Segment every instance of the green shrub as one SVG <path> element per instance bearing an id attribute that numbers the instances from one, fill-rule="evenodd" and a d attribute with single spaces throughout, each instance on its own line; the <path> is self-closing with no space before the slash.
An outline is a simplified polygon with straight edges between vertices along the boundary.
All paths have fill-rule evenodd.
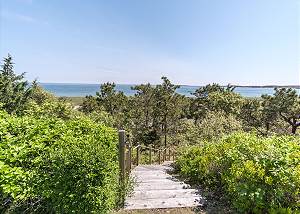
<path id="1" fill-rule="evenodd" d="M 65 120 L 71 119 L 76 116 L 80 114 L 81 113 L 73 109 L 73 108 L 71 104 L 66 102 L 65 101 L 56 99 L 57 100 L 52 100 L 46 101 L 40 104 L 39 104 L 34 101 L 29 102 L 25 111 L 26 116 L 30 116 L 38 118 L 44 118 L 48 117 L 52 118 L 54 117 L 59 118 Z"/>
<path id="2" fill-rule="evenodd" d="M 227 114 L 221 111 L 217 112 L 208 111 L 204 117 L 196 123 L 191 119 L 182 119 L 179 121 L 174 134 L 169 136 L 168 141 L 169 144 L 182 146 L 185 145 L 190 145 L 201 144 L 205 140 L 213 141 L 219 139 L 226 134 L 228 134 L 242 130 L 242 124 L 236 118 L 233 114 Z"/>
<path id="3" fill-rule="evenodd" d="M 202 184 L 217 191 L 221 191 L 228 196 L 234 207 L 241 213 L 264 213 L 268 212 L 277 213 L 289 213 L 289 210 L 295 211 L 300 209 L 300 140 L 289 136 L 283 137 L 272 137 L 266 138 L 258 137 L 253 134 L 237 133 L 228 136 L 215 143 L 207 143 L 202 146 L 194 146 L 183 150 L 177 162 L 181 174 L 191 179 L 195 183 Z"/>
<path id="4" fill-rule="evenodd" d="M 1 212 L 13 212 L 18 213 L 26 211 L 32 213 L 104 213 L 115 207 L 118 202 L 118 196 L 120 189 L 118 181 L 117 136 L 115 130 L 96 123 L 87 118 L 83 117 L 66 121 L 48 118 L 38 119 L 29 116 L 23 117 L 14 117 L 0 111 L 0 196 L 2 201 Z"/>
<path id="5" fill-rule="evenodd" d="M 199 133 L 200 133 L 199 137 L 202 139 L 207 140 L 213 140 L 221 138 L 223 135 L 228 134 L 242 130 L 242 125 L 236 118 L 233 114 L 226 114 L 226 113 L 222 111 L 214 112 L 211 111 L 207 112 L 205 117 L 203 118 L 198 126 Z"/>
<path id="6" fill-rule="evenodd" d="M 100 123 L 107 126 L 111 127 L 115 127 L 114 126 L 116 123 L 115 119 L 108 113 L 102 110 L 103 111 L 94 111 L 91 113 L 87 115 L 90 119 L 98 123 Z"/>
<path id="7" fill-rule="evenodd" d="M 195 124 L 194 120 L 190 119 L 181 119 L 178 123 L 177 129 L 175 133 L 175 134 L 169 136 L 169 144 L 178 145 L 194 145 L 200 143 L 202 140 L 202 130 L 200 130 L 198 125 L 196 124 Z"/>

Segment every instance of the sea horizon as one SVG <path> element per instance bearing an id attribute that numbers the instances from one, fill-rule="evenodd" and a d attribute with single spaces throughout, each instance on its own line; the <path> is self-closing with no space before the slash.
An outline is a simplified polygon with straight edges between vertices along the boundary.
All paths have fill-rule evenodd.
<path id="1" fill-rule="evenodd" d="M 254 85 L 248 85 L 240 84 L 242 85 L 236 84 L 220 84 L 223 87 L 225 87 L 229 85 L 231 86 L 238 87 L 245 87 L 264 88 L 271 88 L 276 87 L 283 88 L 287 87 L 288 88 L 293 88 L 300 89 L 300 85 L 288 84 L 287 85 L 273 84 Z M 44 84 L 48 84 L 69 85 L 100 85 L 107 82 L 99 83 L 89 83 L 71 82 L 39 82 L 37 83 L 42 85 Z M 121 83 L 111 82 L 109 83 L 114 83 L 117 85 L 132 85 L 132 86 L 144 84 L 148 84 L 149 83 Z M 199 85 L 181 84 L 173 84 L 175 85 L 182 86 L 201 87 L 206 86 L 204 85 Z M 214 84 L 214 83 L 218 84 L 219 83 L 213 82 L 208 84 Z M 154 86 L 158 84 L 150 84 L 150 85 Z"/>
<path id="2" fill-rule="evenodd" d="M 100 84 L 92 83 L 45 83 L 39 82 L 39 84 L 47 91 L 54 94 L 55 96 L 64 97 L 83 97 L 91 95 L 94 96 L 96 92 L 100 90 Z M 290 87 L 295 89 L 300 94 L 299 86 L 284 86 L 280 85 L 268 86 L 241 86 L 231 85 L 235 87 L 234 91 L 240 94 L 244 97 L 259 97 L 264 94 L 273 95 L 275 87 Z M 177 93 L 189 97 L 193 97 L 192 93 L 197 89 L 203 86 L 187 85 L 178 85 L 181 87 L 176 90 Z M 133 87 L 141 84 L 116 84 L 116 90 L 123 92 L 127 96 L 133 96 L 136 91 L 131 89 Z"/>

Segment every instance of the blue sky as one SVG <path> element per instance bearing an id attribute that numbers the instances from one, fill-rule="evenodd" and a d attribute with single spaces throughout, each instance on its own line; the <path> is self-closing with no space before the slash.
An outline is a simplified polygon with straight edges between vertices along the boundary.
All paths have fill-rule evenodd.
<path id="1" fill-rule="evenodd" d="M 27 72 L 26 77 L 30 80 L 37 78 L 42 82 L 97 83 L 112 81 L 119 83 L 158 83 L 162 74 L 168 77 L 176 84 L 202 85 L 209 83 L 258 85 L 271 84 L 299 84 L 300 61 L 300 0 L 295 0 L 0 0 L 0 53 L 1 59 L 9 53 L 14 57 L 16 72 Z"/>

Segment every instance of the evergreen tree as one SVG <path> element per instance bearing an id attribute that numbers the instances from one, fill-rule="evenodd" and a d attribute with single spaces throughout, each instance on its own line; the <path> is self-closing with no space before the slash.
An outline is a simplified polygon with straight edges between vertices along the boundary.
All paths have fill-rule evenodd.
<path id="1" fill-rule="evenodd" d="M 107 112 L 116 119 L 117 122 L 116 127 L 119 128 L 123 128 L 127 127 L 129 120 L 128 122 L 129 116 L 128 107 L 128 99 L 124 94 L 123 92 L 119 92 L 115 90 L 116 84 L 114 83 L 110 83 L 109 82 L 102 84 L 100 87 L 100 92 L 96 92 L 96 99 L 98 103 L 98 105 L 103 107 L 105 110 Z"/>
<path id="2" fill-rule="evenodd" d="M 33 90 L 33 88 L 29 86 L 28 82 L 24 80 L 24 73 L 18 75 L 14 73 L 14 64 L 10 55 L 9 54 L 4 60 L 3 66 L 1 64 L 0 75 L 0 103 L 2 103 L 2 108 L 8 112 L 8 113 L 12 113 L 21 114 L 25 108 L 27 103 L 29 100 Z"/>
<path id="3" fill-rule="evenodd" d="M 179 86 L 172 84 L 167 77 L 162 77 L 163 82 L 161 85 L 157 85 L 155 89 L 155 95 L 154 95 L 156 103 L 154 109 L 154 125 L 156 129 L 160 129 L 164 139 L 164 146 L 167 147 L 167 136 L 174 127 L 176 128 L 177 122 L 181 117 L 183 113 L 182 108 L 182 103 L 183 97 L 176 92 Z"/>

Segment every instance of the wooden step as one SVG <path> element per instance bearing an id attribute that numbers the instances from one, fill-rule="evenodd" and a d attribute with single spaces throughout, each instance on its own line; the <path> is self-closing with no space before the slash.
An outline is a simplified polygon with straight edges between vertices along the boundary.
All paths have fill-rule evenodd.
<path id="1" fill-rule="evenodd" d="M 136 184 L 138 184 L 138 185 L 142 183 L 153 183 L 154 185 L 165 184 L 169 183 L 176 184 L 174 183 L 179 184 L 184 184 L 184 182 L 180 182 L 180 181 L 174 178 L 173 179 L 173 180 L 169 178 L 157 179 L 145 179 L 137 178 L 136 180 Z"/>
<path id="2" fill-rule="evenodd" d="M 183 184 L 179 185 L 181 184 L 174 184 L 162 185 L 164 184 L 158 185 L 154 185 L 151 183 L 144 183 L 141 185 L 135 186 L 134 190 L 141 191 L 141 190 L 145 191 L 150 190 L 168 190 L 185 189 L 189 189 L 190 187 L 189 185 Z"/>
<path id="3" fill-rule="evenodd" d="M 152 172 L 147 173 L 143 172 L 135 172 L 131 174 L 133 178 L 137 177 L 135 178 L 150 179 L 154 179 L 159 178 L 157 179 L 164 178 L 172 178 L 172 176 L 166 173 L 152 173 L 154 172 L 150 173 Z"/>
<path id="4" fill-rule="evenodd" d="M 125 209 L 129 210 L 138 209 L 151 209 L 170 208 L 189 207 L 194 207 L 201 206 L 203 205 L 203 201 L 197 197 L 187 197 L 183 198 L 167 198 L 165 199 L 161 198 L 151 199 L 143 200 L 145 199 L 137 200 L 132 200 L 128 199 L 125 203 Z"/>
<path id="5" fill-rule="evenodd" d="M 129 199 L 137 199 L 135 200 L 144 199 L 152 199 L 159 198 L 163 199 L 170 198 L 180 198 L 193 197 L 197 197 L 197 191 L 194 189 L 179 189 L 175 190 L 150 190 L 146 191 L 142 190 L 138 191 L 134 191 L 129 197 Z"/>
<path id="6" fill-rule="evenodd" d="M 164 172 L 169 171 L 173 169 L 171 166 L 163 165 L 140 165 L 138 166 L 133 170 L 137 172 L 142 171 L 149 171 L 153 172 L 158 171 Z"/>

